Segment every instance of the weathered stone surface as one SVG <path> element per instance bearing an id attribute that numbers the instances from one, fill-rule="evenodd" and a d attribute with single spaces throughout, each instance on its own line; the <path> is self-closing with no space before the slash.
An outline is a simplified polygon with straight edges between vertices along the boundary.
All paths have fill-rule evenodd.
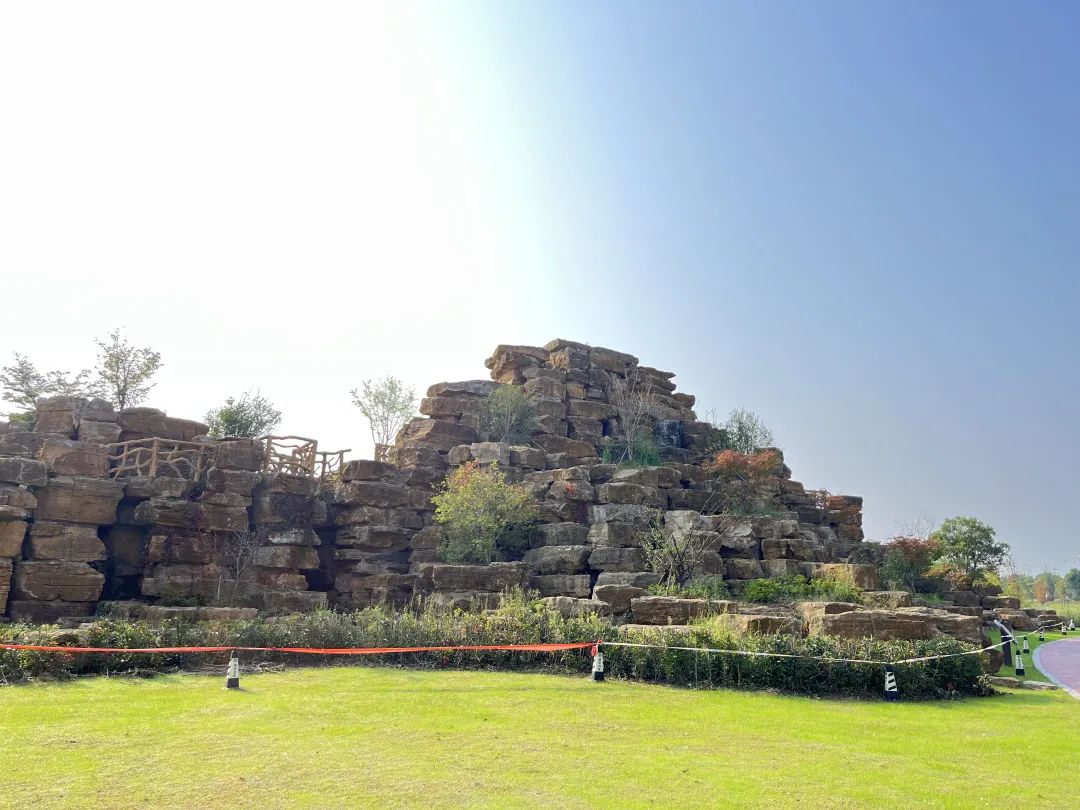
<path id="1" fill-rule="evenodd" d="M 219 549 L 224 546 L 219 536 L 211 533 L 196 531 L 177 531 L 162 529 L 151 530 L 146 546 L 145 561 L 147 565 L 174 564 L 205 565 L 224 562 Z"/>
<path id="2" fill-rule="evenodd" d="M 122 495 L 122 486 L 118 481 L 83 477 L 55 477 L 37 492 L 38 506 L 35 514 L 36 520 L 83 523 L 98 525 L 108 525 L 115 521 L 117 507 Z"/>
<path id="3" fill-rule="evenodd" d="M 504 468 L 511 466 L 511 447 L 508 443 L 500 442 L 480 442 L 470 445 L 472 459 L 482 465 L 496 464 Z"/>
<path id="4" fill-rule="evenodd" d="M 1018 609 L 1004 608 L 995 608 L 994 610 L 1000 620 L 1004 622 L 1007 626 L 1016 631 L 1027 631 L 1034 630 L 1038 627 L 1038 623 L 1024 611 Z"/>
<path id="5" fill-rule="evenodd" d="M 336 535 L 337 545 L 341 547 L 356 548 L 368 551 L 390 552 L 397 551 L 404 551 L 409 548 L 409 531 L 399 527 L 380 525 L 358 525 L 340 529 Z"/>
<path id="6" fill-rule="evenodd" d="M 608 604 L 613 614 L 623 614 L 630 611 L 632 600 L 648 595 L 646 589 L 642 587 L 636 587 L 632 585 L 608 584 L 598 584 L 593 590 L 593 599 L 599 602 Z"/>
<path id="7" fill-rule="evenodd" d="M 461 591 L 437 591 L 427 596 L 427 604 L 436 610 L 449 612 L 458 610 L 469 611 L 493 610 L 498 608 L 502 600 L 502 594 L 498 592 L 465 590 Z"/>
<path id="8" fill-rule="evenodd" d="M 206 424 L 190 420 L 169 417 L 162 411 L 153 408 L 141 407 L 132 407 L 120 412 L 118 420 L 122 430 L 120 438 L 121 441 L 156 437 L 184 441 L 191 441 L 197 436 L 207 435 L 209 429 Z M 216 466 L 227 466 L 221 463 Z"/>
<path id="9" fill-rule="evenodd" d="M 762 578 L 763 574 L 762 566 L 760 561 L 755 559 L 735 558 L 729 558 L 725 557 L 726 578 L 736 580 L 748 580 Z"/>
<path id="10" fill-rule="evenodd" d="M 537 591 L 543 596 L 565 596 L 585 599 L 589 597 L 591 589 L 591 578 L 586 574 L 571 575 L 565 574 L 546 574 L 531 577 L 529 581 L 529 587 Z"/>
<path id="11" fill-rule="evenodd" d="M 601 347 L 590 347 L 589 352 L 589 361 L 592 366 L 608 371 L 625 374 L 630 366 L 638 365 L 638 359 L 632 355 Z"/>
<path id="12" fill-rule="evenodd" d="M 47 481 L 48 474 L 46 465 L 40 461 L 17 457 L 0 457 L 0 482 L 33 486 L 44 486 Z"/>
<path id="13" fill-rule="evenodd" d="M 963 606 L 974 607 L 980 605 L 981 596 L 972 591 L 947 591 L 941 594 L 942 598 L 949 601 L 958 606 Z"/>
<path id="14" fill-rule="evenodd" d="M 333 503 L 349 505 L 360 505 L 384 508 L 406 506 L 409 502 L 409 492 L 406 486 L 376 481 L 352 481 L 342 484 L 334 490 Z"/>
<path id="15" fill-rule="evenodd" d="M 522 586 L 526 569 L 523 563 L 494 563 L 484 566 L 437 564 L 422 567 L 421 576 L 433 589 L 452 591 L 481 591 L 500 592 Z"/>
<path id="16" fill-rule="evenodd" d="M 296 527 L 292 528 L 272 528 L 264 534 L 265 543 L 275 545 L 320 546 L 321 541 L 317 533 L 311 528 Z"/>
<path id="17" fill-rule="evenodd" d="M 887 609 L 912 606 L 911 594 L 905 591 L 864 591 L 863 596 L 864 602 L 868 605 Z"/>
<path id="18" fill-rule="evenodd" d="M 108 467 L 108 449 L 102 445 L 74 441 L 66 439 L 49 437 L 44 442 L 38 459 L 45 463 L 50 470 L 58 475 L 104 478 Z"/>
<path id="19" fill-rule="evenodd" d="M 319 568 L 319 557 L 314 548 L 302 546 L 275 545 L 277 546 L 265 546 L 255 549 L 252 559 L 254 564 L 261 567 L 295 570 L 313 570 Z"/>
<path id="20" fill-rule="evenodd" d="M 426 396 L 431 397 L 458 395 L 466 395 L 476 397 L 485 397 L 499 387 L 499 383 L 489 380 L 469 380 L 454 382 L 442 382 L 434 384 L 427 389 Z"/>
<path id="21" fill-rule="evenodd" d="M 645 588 L 659 583 L 661 578 L 660 574 L 642 571 L 636 572 L 620 572 L 609 571 L 600 573 L 597 577 L 595 585 L 598 587 L 604 585 L 627 585 L 640 588 Z"/>
<path id="22" fill-rule="evenodd" d="M 106 548 L 98 536 L 96 526 L 83 524 L 71 524 L 37 521 L 31 527 L 27 545 L 28 557 L 33 560 L 52 560 L 76 562 L 91 562 L 106 560 Z"/>
<path id="23" fill-rule="evenodd" d="M 261 490 L 257 491 L 252 503 L 251 522 L 260 526 L 272 525 L 289 526 L 310 526 L 316 524 L 316 504 L 322 503 L 307 495 L 282 493 L 258 494 Z"/>
<path id="24" fill-rule="evenodd" d="M 116 422 L 95 421 L 84 418 L 80 420 L 77 433 L 78 439 L 81 442 L 109 445 L 117 442 L 121 432 L 121 427 Z"/>
<path id="25" fill-rule="evenodd" d="M 567 386 L 554 378 L 536 376 L 525 381 L 523 389 L 527 396 L 537 398 L 563 400 L 566 396 Z"/>
<path id="26" fill-rule="evenodd" d="M 153 498 L 136 506 L 134 518 L 137 525 L 157 525 L 213 531 L 227 531 L 242 532 L 248 529 L 248 517 L 246 509 L 166 498 Z"/>
<path id="27" fill-rule="evenodd" d="M 27 522 L 20 520 L 0 520 L 0 558 L 17 558 L 22 556 L 23 543 L 27 530 Z"/>
<path id="28" fill-rule="evenodd" d="M 326 592 L 306 591 L 266 591 L 261 594 L 263 611 L 270 615 L 288 615 L 298 613 L 307 613 L 328 608 Z"/>
<path id="29" fill-rule="evenodd" d="M 797 604 L 796 609 L 805 621 L 814 617 L 822 615 L 832 615 L 854 611 L 862 610 L 862 606 L 856 603 L 838 602 L 812 601 L 805 601 Z"/>
<path id="30" fill-rule="evenodd" d="M 85 563 L 50 561 L 22 561 L 15 563 L 12 592 L 13 597 L 20 600 L 82 602 L 93 602 L 99 598 L 104 582 L 104 576 Z"/>
<path id="31" fill-rule="evenodd" d="M 596 487 L 596 498 L 599 503 L 626 504 L 637 504 L 652 508 L 663 509 L 667 507 L 667 495 L 654 487 L 649 487 L 631 483 L 615 481 Z"/>
<path id="32" fill-rule="evenodd" d="M 581 524 L 570 522 L 559 522 L 561 523 L 543 524 L 536 526 L 532 534 L 531 543 L 534 547 L 551 546 L 585 546 L 590 540 L 589 528 Z"/>
<path id="33" fill-rule="evenodd" d="M 35 427 L 36 432 L 55 434 L 68 438 L 74 438 L 77 425 L 83 409 L 86 404 L 86 400 L 82 398 L 62 396 L 37 399 Z"/>
<path id="34" fill-rule="evenodd" d="M 492 356 L 485 361 L 485 365 L 490 369 L 492 378 L 501 383 L 525 383 L 524 369 L 531 367 L 544 365 L 548 359 L 548 350 L 538 347 L 506 345 L 500 344 L 495 350 Z"/>
<path id="35" fill-rule="evenodd" d="M 37 507 L 37 500 L 33 493 L 25 487 L 11 484 L 0 483 L 0 507 L 11 507 L 5 512 L 11 520 L 17 517 L 26 517 Z M 18 512 L 12 510 L 19 510 Z"/>
<path id="36" fill-rule="evenodd" d="M 1017 597 L 994 596 L 985 596 L 981 598 L 981 606 L 987 609 L 994 609 L 1005 608 L 1013 610 L 1020 610 L 1020 601 Z"/>
<path id="37" fill-rule="evenodd" d="M 510 462 L 512 466 L 535 470 L 540 470 L 544 468 L 546 464 L 546 457 L 543 451 L 535 448 L 522 446 L 512 446 L 510 449 Z"/>
<path id="38" fill-rule="evenodd" d="M 253 439 L 241 438 L 233 438 L 221 441 L 214 447 L 212 457 L 212 466 L 222 470 L 256 472 L 262 469 L 265 450 L 263 443 Z"/>
<path id="39" fill-rule="evenodd" d="M 136 576 L 140 574 L 144 560 L 144 555 L 148 540 L 146 528 L 124 525 L 114 525 L 107 531 L 104 542 L 115 576 Z"/>
<path id="40" fill-rule="evenodd" d="M 632 599 L 631 604 L 632 617 L 635 623 L 646 625 L 686 624 L 693 620 L 707 615 L 728 613 L 736 609 L 736 603 L 724 600 L 686 599 L 672 596 L 643 596 Z"/>
<path id="41" fill-rule="evenodd" d="M 473 428 L 449 422 L 431 419 L 414 418 L 398 433 L 395 446 L 402 447 L 420 446 L 443 452 L 448 452 L 457 445 L 474 443 L 479 440 L 478 432 Z"/>
<path id="42" fill-rule="evenodd" d="M 15 457 L 35 459 L 45 440 L 50 434 L 10 429 L 5 433 L 0 433 L 0 457 Z"/>
<path id="43" fill-rule="evenodd" d="M 799 621 L 793 618 L 778 615 L 746 614 L 731 613 L 718 616 L 716 620 L 717 624 L 733 632 L 742 634 L 771 635 L 801 635 L 802 627 Z"/>
<path id="44" fill-rule="evenodd" d="M 569 417 L 578 417 L 600 421 L 611 419 L 617 415 L 617 410 L 611 405 L 605 402 L 600 402 L 582 399 L 569 400 L 568 413 Z"/>
<path id="45" fill-rule="evenodd" d="M 591 546 L 583 545 L 581 546 L 548 546 L 531 549 L 524 554 L 524 561 L 538 574 L 576 574 L 580 572 L 584 572 L 592 550 Z"/>
<path id="46" fill-rule="evenodd" d="M 631 523 L 615 522 L 617 523 L 594 523 L 588 529 L 588 541 L 595 546 L 634 547 L 640 547 L 642 540 L 642 529 Z"/>
<path id="47" fill-rule="evenodd" d="M 29 600 L 18 600 L 13 598 L 8 601 L 8 613 L 13 621 L 24 622 L 30 624 L 51 624 L 64 617 L 82 617 L 91 616 L 94 611 L 95 603 L 91 601 L 81 602 L 73 602 L 58 600 L 43 601 Z"/>
<path id="48" fill-rule="evenodd" d="M 165 477 L 133 476 L 119 479 L 123 486 L 124 497 L 131 498 L 148 499 L 154 497 L 162 497 L 184 499 L 188 498 L 194 489 L 194 482 L 188 479 Z"/>
<path id="49" fill-rule="evenodd" d="M 973 643 L 979 643 L 981 636 L 981 619 L 974 617 L 960 616 L 926 608 L 903 608 L 895 611 L 873 610 L 864 610 L 814 616 L 808 619 L 807 628 L 810 635 L 831 635 L 849 638 L 870 637 L 882 640 L 929 639 L 946 635 Z"/>
<path id="50" fill-rule="evenodd" d="M 799 562 L 795 560 L 781 559 L 765 559 L 761 561 L 761 565 L 766 577 L 773 578 L 800 574 L 801 571 Z"/>
<path id="51" fill-rule="evenodd" d="M 401 472 L 395 465 L 385 462 L 362 459 L 356 459 L 346 463 L 342 471 L 341 477 L 344 482 L 361 481 L 379 481 L 398 477 Z"/>
<path id="52" fill-rule="evenodd" d="M 587 519 L 589 524 L 620 522 L 631 523 L 643 528 L 648 527 L 650 523 L 650 517 L 647 507 L 641 505 L 625 504 L 601 504 L 588 506 Z"/>
<path id="53" fill-rule="evenodd" d="M 601 602 L 582 598 L 573 598 L 569 596 L 562 595 L 548 597 L 541 599 L 541 603 L 548 609 L 558 612 L 565 618 L 570 618 L 591 615 L 605 615 L 610 612 L 610 607 Z"/>
<path id="54" fill-rule="evenodd" d="M 583 459 L 596 458 L 596 448 L 591 442 L 581 441 L 563 436 L 546 434 L 536 436 L 534 440 L 547 454 L 564 454 L 575 459 Z"/>
<path id="55" fill-rule="evenodd" d="M 646 568 L 644 556 L 639 548 L 596 547 L 591 553 L 588 559 L 589 568 L 599 571 L 621 571 L 628 572 L 641 571 Z"/>
<path id="56" fill-rule="evenodd" d="M 702 490 L 684 489 L 671 489 L 667 491 L 671 510 L 679 510 L 714 511 L 721 503 L 714 493 Z"/>
<path id="57" fill-rule="evenodd" d="M 9 595 L 13 569 L 13 565 L 11 560 L 0 557 L 0 616 L 3 616 L 6 610 Z"/>
<path id="58" fill-rule="evenodd" d="M 838 563 L 828 563 L 820 566 L 816 571 L 816 576 L 834 578 L 856 586 L 865 590 L 878 590 L 880 586 L 877 567 L 866 564 L 857 565 Z"/>

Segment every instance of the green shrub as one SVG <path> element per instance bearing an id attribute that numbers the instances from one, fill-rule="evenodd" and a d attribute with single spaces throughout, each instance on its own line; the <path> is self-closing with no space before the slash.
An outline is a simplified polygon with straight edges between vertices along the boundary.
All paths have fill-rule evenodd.
<path id="1" fill-rule="evenodd" d="M 606 440 L 601 447 L 601 458 L 604 464 L 616 464 L 621 467 L 626 468 L 631 467 L 635 468 L 656 466 L 661 463 L 660 450 L 650 436 L 640 433 L 634 440 L 628 454 L 626 450 L 626 442 L 613 439 Z"/>
<path id="2" fill-rule="evenodd" d="M 716 579 L 704 580 L 692 581 L 683 586 L 679 586 L 673 583 L 661 583 L 648 586 L 647 591 L 654 595 L 675 596 L 685 598 L 724 600 L 731 599 L 729 587 L 722 580 Z"/>
<path id="3" fill-rule="evenodd" d="M 884 642 L 871 640 L 816 637 L 733 635 L 706 622 L 675 638 L 660 628 L 623 630 L 596 616 L 565 619 L 522 593 L 509 595 L 500 609 L 489 614 L 443 612 L 422 608 L 397 612 L 377 607 L 346 614 L 323 611 L 268 620 L 196 623 L 172 620 L 159 624 L 114 620 L 99 621 L 83 636 L 87 645 L 125 647 L 203 646 L 331 648 L 551 643 L 621 640 L 655 647 L 604 647 L 605 669 L 608 676 L 690 687 L 772 689 L 804 694 L 879 697 L 883 687 L 884 665 L 705 653 L 671 648 L 691 647 L 882 661 L 955 653 L 973 649 L 971 645 L 949 639 Z M 549 653 L 484 651 L 406 653 L 345 658 L 262 652 L 241 652 L 244 668 L 265 663 L 317 666 L 347 663 L 353 665 L 551 671 L 585 675 L 592 666 L 588 649 Z M 226 654 L 61 655 L 45 653 L 0 651 L 0 677 L 4 683 L 104 672 L 144 672 L 212 668 L 223 673 Z M 981 656 L 969 655 L 895 667 L 903 698 L 941 698 L 955 690 L 964 694 L 986 694 Z M 0 639 L 20 643 L 52 643 L 36 628 L 13 624 L 0 627 Z"/>
<path id="4" fill-rule="evenodd" d="M 507 483 L 505 477 L 495 464 L 485 467 L 469 461 L 447 477 L 438 493 L 433 497 L 436 521 L 444 527 L 444 538 L 438 549 L 439 558 L 445 562 L 461 564 L 485 564 L 518 556 L 527 545 L 529 531 L 538 518 L 538 510 L 534 499 L 524 487 Z"/>
<path id="5" fill-rule="evenodd" d="M 485 441 L 518 443 L 527 442 L 535 425 L 535 410 L 527 398 L 523 387 L 507 384 L 494 389 L 484 399 L 480 413 L 480 434 Z"/>
<path id="6" fill-rule="evenodd" d="M 780 577 L 752 580 L 744 586 L 742 597 L 745 601 L 763 603 L 786 602 L 804 600 L 817 600 L 862 603 L 862 590 L 842 580 L 827 578 L 810 579 L 799 575 L 789 575 Z"/>

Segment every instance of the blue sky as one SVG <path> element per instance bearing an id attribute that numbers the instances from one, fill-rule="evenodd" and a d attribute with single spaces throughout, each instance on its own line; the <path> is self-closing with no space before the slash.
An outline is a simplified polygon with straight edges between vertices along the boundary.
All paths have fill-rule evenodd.
<path id="1" fill-rule="evenodd" d="M 282 429 L 364 454 L 371 442 L 346 392 L 364 379 L 392 372 L 423 389 L 433 381 L 485 376 L 482 361 L 498 343 L 542 344 L 556 335 L 633 352 L 645 363 L 672 370 L 704 411 L 750 407 L 772 425 L 798 480 L 864 497 L 868 536 L 886 538 L 919 516 L 975 515 L 993 524 L 1025 568 L 1063 567 L 1079 554 L 1072 468 L 1078 455 L 1080 192 L 1080 10 L 1075 4 L 498 2 L 446 3 L 194 3 L 174 8 L 134 2 L 0 8 L 0 73 L 0 105 L 17 124 L 0 129 L 0 269 L 42 304 L 11 308 L 0 323 L 0 356 L 23 350 L 47 368 L 90 365 L 93 339 L 118 326 L 161 351 L 166 363 L 150 403 L 179 416 L 199 416 L 226 396 L 258 387 L 286 413 Z"/>

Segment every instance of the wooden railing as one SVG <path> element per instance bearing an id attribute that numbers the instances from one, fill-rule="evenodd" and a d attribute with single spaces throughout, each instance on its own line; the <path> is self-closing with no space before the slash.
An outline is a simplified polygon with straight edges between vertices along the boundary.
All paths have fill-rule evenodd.
<path id="1" fill-rule="evenodd" d="M 211 453 L 216 445 L 158 438 L 146 438 L 109 445 L 109 477 L 114 478 L 137 476 L 166 476 L 202 481 L 211 463 Z M 258 440 L 264 444 L 262 471 L 304 477 L 315 477 L 322 481 L 339 475 L 345 464 L 344 457 L 349 450 L 331 451 L 319 451 L 316 440 L 294 436 L 266 436 Z"/>
<path id="2" fill-rule="evenodd" d="M 155 477 L 160 476 L 184 478 L 198 481 L 202 479 L 209 465 L 209 455 L 212 445 L 159 438 L 145 438 L 109 445 L 109 476 L 113 478 L 132 476 L 142 476 Z"/>
<path id="3" fill-rule="evenodd" d="M 344 454 L 350 450 L 330 451 L 319 451 L 317 440 L 296 436 L 265 436 L 260 439 L 264 445 L 263 471 L 305 477 L 315 477 L 322 481 L 339 473 L 344 465 Z"/>

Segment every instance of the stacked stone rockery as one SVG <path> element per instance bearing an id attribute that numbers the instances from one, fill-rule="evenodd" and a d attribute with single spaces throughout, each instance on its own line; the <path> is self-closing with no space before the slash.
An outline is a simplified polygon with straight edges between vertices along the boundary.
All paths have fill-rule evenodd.
<path id="1" fill-rule="evenodd" d="M 98 531 L 113 522 L 121 495 L 121 486 L 107 478 L 109 448 L 96 442 L 79 441 L 79 435 L 98 437 L 100 427 L 114 419 L 111 407 L 101 401 L 56 397 L 40 402 L 36 434 L 4 434 L 4 451 L 18 451 L 25 468 L 35 470 L 31 480 L 24 481 L 29 491 L 19 495 L 31 520 L 20 557 L 15 563 L 7 613 L 14 619 L 40 622 L 53 621 L 61 617 L 91 616 L 106 580 L 103 571 L 107 555 Z"/>
<path id="2" fill-rule="evenodd" d="M 431 479 L 422 469 L 402 469 L 384 462 L 359 460 L 349 462 L 343 470 L 340 483 L 328 491 L 331 507 L 332 521 L 336 528 L 332 556 L 336 575 L 334 585 L 338 605 L 351 610 L 375 604 L 405 605 L 412 597 L 416 579 L 412 564 L 419 563 L 423 555 L 414 561 L 411 540 L 422 536 L 433 515 Z"/>

